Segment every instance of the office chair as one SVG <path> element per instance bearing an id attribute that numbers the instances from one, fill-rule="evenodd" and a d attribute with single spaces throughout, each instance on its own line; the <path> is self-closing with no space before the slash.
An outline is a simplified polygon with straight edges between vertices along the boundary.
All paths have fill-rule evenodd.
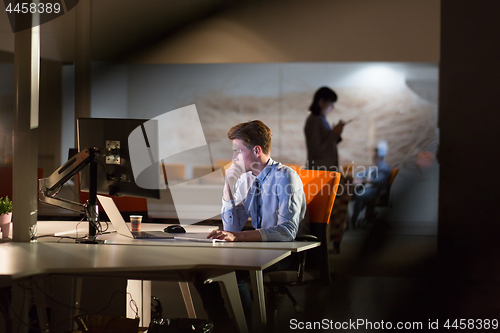
<path id="1" fill-rule="evenodd" d="M 392 207 L 392 203 L 390 199 L 390 193 L 391 187 L 400 169 L 396 168 L 391 170 L 391 176 L 389 179 L 386 191 L 385 193 L 378 196 L 375 202 L 367 204 L 366 209 L 364 224 L 370 221 L 377 221 L 377 215 L 375 211 L 375 207 Z"/>
<path id="2" fill-rule="evenodd" d="M 289 297 L 293 304 L 296 312 L 304 311 L 287 288 L 290 287 L 303 285 L 312 281 L 320 281 L 324 284 L 330 284 L 330 272 L 328 256 L 327 229 L 339 182 L 341 177 L 340 173 L 336 172 L 312 170 L 296 170 L 302 180 L 307 204 L 307 213 L 309 220 L 309 234 L 305 235 L 298 235 L 295 241 L 320 241 L 321 245 L 316 248 L 301 252 L 296 254 L 298 262 L 298 271 L 281 271 L 269 272 L 264 274 L 264 283 L 268 288 L 272 297 L 271 302 L 275 299 L 276 293 L 285 294 Z M 306 253 L 307 255 L 307 265 L 306 262 Z"/>

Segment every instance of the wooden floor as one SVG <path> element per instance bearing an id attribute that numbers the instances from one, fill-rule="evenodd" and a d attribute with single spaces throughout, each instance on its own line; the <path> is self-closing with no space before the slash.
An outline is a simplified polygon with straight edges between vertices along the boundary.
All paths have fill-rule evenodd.
<path id="1" fill-rule="evenodd" d="M 313 284 L 289 289 L 305 311 L 297 314 L 287 296 L 278 300 L 276 325 L 270 325 L 268 332 L 295 332 L 302 328 L 315 328 L 316 332 L 350 331 L 366 332 L 387 330 L 387 325 L 392 324 L 392 330 L 398 331 L 395 326 L 399 323 L 410 326 L 409 331 L 421 332 L 430 331 L 450 331 L 443 326 L 448 318 L 451 325 L 455 319 L 474 319 L 477 328 L 479 319 L 500 320 L 500 286 L 494 283 L 484 284 L 440 277 L 437 265 L 437 227 L 416 226 L 403 228 L 388 227 L 347 231 L 342 242 L 340 254 L 330 254 L 330 260 L 332 281 L 328 286 Z M 168 293 L 171 301 L 178 300 L 173 303 L 164 299 L 164 317 L 185 316 L 177 304 L 181 304 L 180 296 L 173 286 Z M 196 295 L 193 295 L 199 318 L 206 316 Z M 167 292 L 160 285 L 156 285 L 156 290 L 159 294 Z M 429 329 L 429 325 L 435 325 L 438 319 L 439 330 Z M 335 329 L 335 325 L 343 325 L 345 329 Z M 353 323 L 361 324 L 355 327 Z"/>

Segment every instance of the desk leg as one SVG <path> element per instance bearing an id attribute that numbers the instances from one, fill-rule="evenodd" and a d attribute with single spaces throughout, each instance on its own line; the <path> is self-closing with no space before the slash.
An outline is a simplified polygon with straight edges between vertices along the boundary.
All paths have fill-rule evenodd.
<path id="1" fill-rule="evenodd" d="M 254 312 L 258 314 L 259 324 L 262 325 L 259 329 L 265 329 L 267 321 L 266 312 L 265 299 L 263 281 L 263 274 L 261 270 L 257 270 L 255 271 L 249 271 L 250 274 L 252 289 L 254 300 L 253 304 L 254 308 Z"/>
<path id="2" fill-rule="evenodd" d="M 151 319 L 151 281 L 145 280 L 127 280 L 127 287 L 126 291 L 129 293 L 131 298 L 135 300 L 138 308 L 140 320 L 140 327 L 148 327 L 150 323 Z M 135 314 L 134 310 L 127 305 L 126 310 L 126 318 L 135 318 Z"/>
<path id="3" fill-rule="evenodd" d="M 237 284 L 236 275 L 234 271 L 229 273 L 214 277 L 211 278 L 212 281 L 217 281 L 221 282 L 224 287 L 226 291 L 237 326 L 240 333 L 248 333 L 248 329 L 241 301 Z"/>
<path id="4" fill-rule="evenodd" d="M 189 283 L 187 282 L 179 282 L 179 285 L 183 298 L 189 318 L 193 319 L 197 319 L 196 314 L 189 287 Z"/>

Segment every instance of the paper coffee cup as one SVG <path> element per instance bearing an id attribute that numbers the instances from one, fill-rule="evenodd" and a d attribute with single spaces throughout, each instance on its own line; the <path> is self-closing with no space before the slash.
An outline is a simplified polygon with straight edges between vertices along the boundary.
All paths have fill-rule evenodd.
<path id="1" fill-rule="evenodd" d="M 141 227 L 142 220 L 142 216 L 140 215 L 130 215 L 130 219 L 132 231 L 140 231 Z"/>

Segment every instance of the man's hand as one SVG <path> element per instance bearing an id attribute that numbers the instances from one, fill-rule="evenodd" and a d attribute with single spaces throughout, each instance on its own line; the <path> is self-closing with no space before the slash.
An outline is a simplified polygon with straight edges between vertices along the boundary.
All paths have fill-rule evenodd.
<path id="1" fill-rule="evenodd" d="M 236 182 L 245 171 L 244 167 L 240 165 L 237 163 L 233 163 L 225 172 L 225 183 L 223 195 L 223 199 L 228 202 L 232 200 L 233 200 L 233 198 L 235 187 Z"/>
<path id="2" fill-rule="evenodd" d="M 236 232 L 232 232 L 219 230 L 215 230 L 210 233 L 206 238 L 213 239 L 219 239 L 234 242 L 261 242 L 262 238 L 261 234 L 259 230 L 249 230 Z"/>
<path id="3" fill-rule="evenodd" d="M 232 242 L 237 241 L 236 238 L 235 234 L 231 232 L 219 230 L 215 230 L 211 232 L 210 233 L 207 237 L 209 239 L 216 239 L 230 241 Z"/>
<path id="4" fill-rule="evenodd" d="M 345 124 L 346 123 L 341 120 L 333 127 L 333 132 L 338 136 L 340 137 L 344 127 Z"/>

